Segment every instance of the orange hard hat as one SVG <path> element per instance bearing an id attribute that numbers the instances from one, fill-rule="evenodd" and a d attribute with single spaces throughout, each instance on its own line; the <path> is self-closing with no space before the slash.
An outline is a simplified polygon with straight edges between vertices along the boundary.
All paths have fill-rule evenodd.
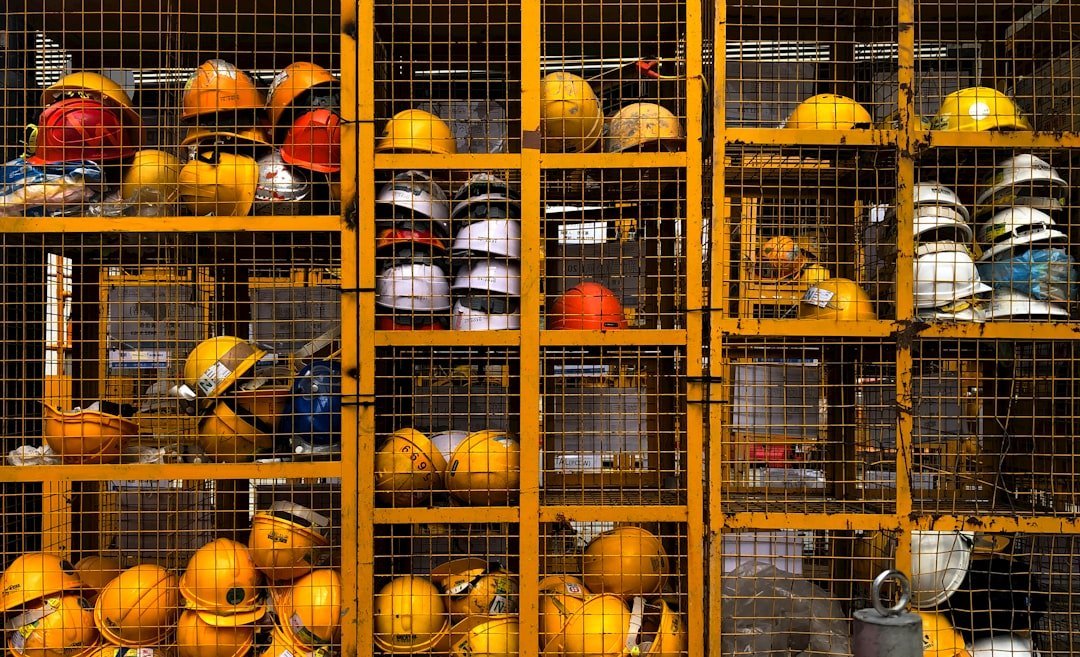
<path id="1" fill-rule="evenodd" d="M 581 283 L 569 289 L 553 303 L 547 319 L 547 328 L 563 330 L 603 330 L 626 329 L 627 325 L 621 302 L 610 289 L 598 283 L 589 281 Z"/>
<path id="2" fill-rule="evenodd" d="M 220 59 L 211 59 L 200 65 L 187 81 L 184 88 L 181 119 L 191 119 L 201 116 L 225 111 L 240 110 L 263 110 L 264 100 L 251 78 L 230 63 Z"/>
<path id="3" fill-rule="evenodd" d="M 29 139 L 34 142 L 34 151 L 26 160 L 33 164 L 47 164 L 88 160 L 98 162 L 118 160 L 135 154 L 140 144 L 138 126 L 124 125 L 119 108 L 107 107 L 101 101 L 85 98 L 68 98 L 50 106 L 41 113 L 38 125 L 31 128 L 37 132 Z"/>
<path id="4" fill-rule="evenodd" d="M 141 124 L 141 118 L 138 112 L 134 109 L 131 97 L 120 84 L 98 73 L 87 71 L 76 71 L 63 76 L 57 82 L 46 88 L 42 95 L 42 106 L 46 107 L 65 98 L 72 97 L 86 97 L 101 101 L 106 104 L 120 107 L 127 124 L 136 125 Z"/>
<path id="5" fill-rule="evenodd" d="M 296 120 L 286 134 L 280 150 L 281 157 L 285 162 L 302 168 L 324 173 L 332 173 L 340 170 L 341 130 L 340 116 L 331 110 L 319 108 L 305 113 Z"/>
<path id="6" fill-rule="evenodd" d="M 305 95 L 310 96 L 309 92 L 316 89 L 331 90 L 335 85 L 335 79 L 331 73 L 319 65 L 309 62 L 294 62 L 286 67 L 275 76 L 270 85 L 267 102 L 267 108 L 271 124 L 275 126 L 289 118 L 287 110 L 294 106 L 301 107 L 306 103 Z"/>

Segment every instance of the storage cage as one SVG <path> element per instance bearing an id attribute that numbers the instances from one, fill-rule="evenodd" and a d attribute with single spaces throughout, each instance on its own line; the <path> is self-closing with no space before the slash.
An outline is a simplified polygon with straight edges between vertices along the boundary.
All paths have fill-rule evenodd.
<path id="1" fill-rule="evenodd" d="M 873 578 L 893 566 L 912 580 L 912 602 L 941 653 L 982 656 L 1009 643 L 1013 654 L 1073 655 L 1080 640 L 1076 589 L 1078 338 L 1074 195 L 1080 112 L 1074 3 L 953 0 L 758 0 L 724 4 L 662 0 L 363 0 L 323 3 L 307 0 L 12 0 L 0 20 L 3 175 L 0 191 L 4 455 L 0 604 L 13 657 L 80 657 L 105 646 L 145 649 L 171 657 L 405 654 L 477 655 L 852 655 L 851 615 L 869 605 Z M 57 646 L 40 629 L 60 620 L 73 631 Z"/>

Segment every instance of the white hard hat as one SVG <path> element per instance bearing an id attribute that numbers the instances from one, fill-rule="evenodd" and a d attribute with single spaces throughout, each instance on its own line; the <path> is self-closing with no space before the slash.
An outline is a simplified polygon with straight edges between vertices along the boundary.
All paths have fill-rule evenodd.
<path id="1" fill-rule="evenodd" d="M 914 236 L 917 242 L 944 241 L 952 241 L 968 244 L 972 242 L 974 235 L 972 229 L 966 222 L 966 216 L 952 207 L 933 205 L 926 205 L 915 208 L 914 219 Z"/>
<path id="2" fill-rule="evenodd" d="M 1030 638 L 1024 637 L 1014 634 L 1000 634 L 993 636 L 979 639 L 973 642 L 968 651 L 971 657 L 1038 657 Z"/>
<path id="3" fill-rule="evenodd" d="M 919 309 L 915 316 L 924 321 L 930 321 L 947 322 L 951 321 L 966 322 L 975 322 L 979 323 L 985 321 L 984 305 L 982 301 L 973 297 L 964 299 L 949 305 L 938 308 L 929 308 Z"/>
<path id="4" fill-rule="evenodd" d="M 912 575 L 912 605 L 919 609 L 933 608 L 944 602 L 958 590 L 968 571 L 971 561 L 974 543 L 974 532 L 948 531 L 916 531 L 911 534 Z"/>
<path id="5" fill-rule="evenodd" d="M 430 437 L 430 441 L 434 447 L 438 449 L 443 456 L 446 463 L 450 463 L 452 458 L 453 453 L 457 446 L 466 439 L 470 432 L 466 431 L 449 430 L 435 434 Z"/>
<path id="6" fill-rule="evenodd" d="M 418 171 L 406 171 L 395 176 L 392 181 L 381 188 L 375 200 L 377 219 L 424 217 L 440 221 L 448 220 L 450 213 L 450 205 L 444 190 L 427 175 Z"/>
<path id="7" fill-rule="evenodd" d="M 488 172 L 482 172 L 473 175 L 455 191 L 452 199 L 455 206 L 468 199 L 488 194 L 497 194 L 518 202 L 519 197 L 504 180 Z"/>
<path id="8" fill-rule="evenodd" d="M 520 314 L 517 298 L 467 294 L 457 299 L 454 304 L 451 316 L 451 329 L 456 330 L 467 331 L 490 330 L 520 330 Z"/>
<path id="9" fill-rule="evenodd" d="M 979 261 L 993 260 L 995 256 L 1011 251 L 1014 247 L 1045 243 L 1051 243 L 1055 240 L 1066 240 L 1068 235 L 1054 228 L 1056 222 L 1043 211 L 1028 207 L 1011 207 L 995 214 L 977 228 L 978 239 L 985 249 Z"/>
<path id="10" fill-rule="evenodd" d="M 275 215 L 292 214 L 301 215 L 310 213 L 309 209 L 303 208 L 300 202 L 309 198 L 312 188 L 307 176 L 303 169 L 291 167 L 281 157 L 278 149 L 258 159 L 259 174 L 253 207 L 253 215 Z"/>
<path id="11" fill-rule="evenodd" d="M 981 182 L 982 190 L 975 201 L 979 205 L 1004 205 L 1004 199 L 1020 196 L 1038 198 L 1065 200 L 1068 189 L 1068 182 L 1045 161 L 1031 154 L 1024 154 L 1010 158 L 999 165 L 994 171 L 993 175 Z"/>
<path id="12" fill-rule="evenodd" d="M 1057 319 L 1069 319 L 1068 309 L 1059 304 L 1036 299 L 1018 292 L 998 289 L 994 293 L 992 300 L 983 310 L 985 321 L 1001 320 L 1026 321 L 1035 321 Z"/>
<path id="13" fill-rule="evenodd" d="M 412 262 L 390 267 L 381 273 L 376 282 L 376 303 L 392 309 L 417 312 L 445 311 L 451 308 L 450 286 L 445 272 L 438 265 L 416 262 Z"/>
<path id="14" fill-rule="evenodd" d="M 916 308 L 936 308 L 949 305 L 959 300 L 990 291 L 990 287 L 982 283 L 972 257 L 966 246 L 959 243 L 942 241 L 923 244 L 916 248 L 914 263 L 914 304 Z"/>
<path id="15" fill-rule="evenodd" d="M 452 285 L 454 290 L 463 290 L 467 289 L 497 293 L 516 297 L 520 296 L 520 270 L 517 264 L 485 259 L 459 269 Z"/>
<path id="16" fill-rule="evenodd" d="M 937 206 L 950 208 L 961 214 L 965 222 L 970 219 L 969 212 L 953 190 L 935 181 L 916 183 L 913 193 L 915 209 L 926 206 Z M 885 221 L 895 220 L 895 205 L 886 212 Z"/>
<path id="17" fill-rule="evenodd" d="M 463 252 L 486 253 L 516 259 L 520 258 L 521 252 L 521 229 L 519 221 L 511 219 L 490 219 L 470 223 L 459 230 L 452 244 L 452 251 L 459 253 Z"/>

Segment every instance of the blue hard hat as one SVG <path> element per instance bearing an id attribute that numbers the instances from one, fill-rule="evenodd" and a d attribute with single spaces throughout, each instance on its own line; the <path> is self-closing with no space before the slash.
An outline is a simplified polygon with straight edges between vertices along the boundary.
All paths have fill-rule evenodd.
<path id="1" fill-rule="evenodd" d="M 301 447 L 308 451 L 323 451 L 340 444 L 341 418 L 341 372 L 339 364 L 333 361 L 317 361 L 301 370 L 294 380 L 289 411 L 291 438 L 294 448 Z"/>

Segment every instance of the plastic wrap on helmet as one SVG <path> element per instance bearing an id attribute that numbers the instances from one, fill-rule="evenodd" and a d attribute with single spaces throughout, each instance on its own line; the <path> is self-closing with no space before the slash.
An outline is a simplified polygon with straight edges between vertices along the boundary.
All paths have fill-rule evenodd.
<path id="1" fill-rule="evenodd" d="M 291 423 L 292 440 L 295 447 L 307 449 L 314 452 L 329 451 L 338 443 L 341 427 L 341 415 L 340 366 L 335 361 L 316 361 L 302 370 L 295 378 L 290 403 L 286 411 Z"/>
<path id="2" fill-rule="evenodd" d="M 76 215 L 87 214 L 83 204 L 95 201 L 102 191 L 102 169 L 95 164 L 88 162 L 74 162 L 45 165 L 33 165 L 21 157 L 5 163 L 0 169 L 0 216 L 21 216 L 30 217 Z"/>
<path id="3" fill-rule="evenodd" d="M 1080 276 L 1074 259 L 1062 249 L 1030 249 L 1019 253 L 1013 252 L 1012 257 L 985 262 L 979 262 L 977 266 L 981 279 L 996 290 L 1013 291 L 1044 301 L 1076 301 L 1078 292 L 1077 283 Z"/>

